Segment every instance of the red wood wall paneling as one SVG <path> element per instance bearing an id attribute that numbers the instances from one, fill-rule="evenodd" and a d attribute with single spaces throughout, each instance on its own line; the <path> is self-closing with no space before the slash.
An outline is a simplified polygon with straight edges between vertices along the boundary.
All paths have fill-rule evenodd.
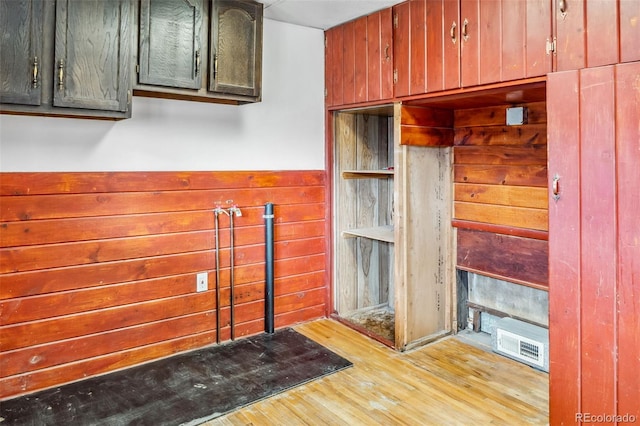
<path id="1" fill-rule="evenodd" d="M 506 106 L 501 106 L 454 110 L 454 226 L 458 227 L 457 267 L 462 269 L 546 290 L 548 286 L 548 247 L 547 243 L 548 209 L 546 172 L 547 154 L 547 118 L 545 102 L 533 102 L 525 105 L 529 113 L 526 125 L 506 126 Z"/>
<path id="2" fill-rule="evenodd" d="M 264 204 L 271 201 L 275 206 L 275 306 L 277 327 L 324 316 L 327 307 L 326 202 L 324 171 L 294 171 L 290 172 L 231 172 L 5 173 L 1 175 L 0 244 L 0 398 L 6 398 L 125 367 L 216 342 L 214 220 L 213 209 L 218 205 L 225 207 L 232 202 L 240 207 L 243 215 L 235 219 L 234 288 L 236 337 L 258 333 L 264 329 Z M 228 215 L 220 215 L 220 236 L 221 340 L 229 339 L 230 228 Z M 209 273 L 209 291 L 195 293 L 195 277 L 198 272 Z"/>

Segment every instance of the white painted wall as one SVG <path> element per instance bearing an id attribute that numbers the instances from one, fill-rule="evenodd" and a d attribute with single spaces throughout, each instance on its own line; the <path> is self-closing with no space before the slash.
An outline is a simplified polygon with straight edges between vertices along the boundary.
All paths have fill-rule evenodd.
<path id="1" fill-rule="evenodd" d="M 0 115 L 0 170 L 7 172 L 46 171 L 117 171 L 316 170 L 325 168 L 324 147 L 324 34 L 320 30 L 264 19 L 263 72 L 263 102 L 237 106 L 133 97 L 132 118 L 117 122 L 77 119 Z"/>

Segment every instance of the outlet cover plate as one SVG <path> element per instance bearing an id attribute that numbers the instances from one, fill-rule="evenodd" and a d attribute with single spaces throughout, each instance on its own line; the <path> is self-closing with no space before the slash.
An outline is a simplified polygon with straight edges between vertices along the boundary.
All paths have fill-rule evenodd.
<path id="1" fill-rule="evenodd" d="M 197 274 L 196 281 L 196 291 L 199 292 L 207 291 L 208 289 L 208 275 L 206 272 L 202 272 Z"/>

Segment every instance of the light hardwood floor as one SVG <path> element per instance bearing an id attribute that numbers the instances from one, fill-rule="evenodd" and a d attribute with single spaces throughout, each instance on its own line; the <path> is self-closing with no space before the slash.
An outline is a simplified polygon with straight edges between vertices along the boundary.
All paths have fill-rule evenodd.
<path id="1" fill-rule="evenodd" d="M 482 425 L 486 424 L 509 425 L 548 424 L 548 375 L 503 357 L 472 346 L 452 336 L 412 351 L 400 353 L 368 338 L 333 320 L 324 319 L 296 326 L 296 330 L 351 361 L 354 366 L 259 402 L 206 423 L 207 426 L 220 425 Z"/>

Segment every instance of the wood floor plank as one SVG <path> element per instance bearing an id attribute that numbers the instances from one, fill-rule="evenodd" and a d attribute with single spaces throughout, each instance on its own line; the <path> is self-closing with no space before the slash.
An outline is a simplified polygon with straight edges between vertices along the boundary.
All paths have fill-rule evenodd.
<path id="1" fill-rule="evenodd" d="M 516 424 L 548 424 L 548 375 L 524 365 L 468 344 L 455 337 L 445 338 L 424 347 L 403 353 L 395 351 L 333 320 L 323 319 L 296 326 L 297 331 L 353 362 L 353 367 L 306 384 L 208 422 L 206 426 L 279 424 L 296 425 L 456 425 L 479 424 L 511 425 Z"/>

